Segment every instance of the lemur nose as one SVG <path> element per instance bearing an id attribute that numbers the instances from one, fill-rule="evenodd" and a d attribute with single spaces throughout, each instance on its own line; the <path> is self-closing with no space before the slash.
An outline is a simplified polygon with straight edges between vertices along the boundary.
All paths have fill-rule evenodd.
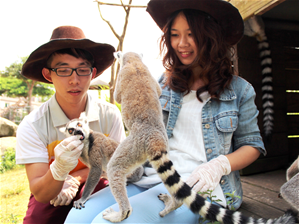
<path id="1" fill-rule="evenodd" d="M 83 135 L 83 132 L 80 130 L 76 130 L 74 134 L 75 135 Z"/>

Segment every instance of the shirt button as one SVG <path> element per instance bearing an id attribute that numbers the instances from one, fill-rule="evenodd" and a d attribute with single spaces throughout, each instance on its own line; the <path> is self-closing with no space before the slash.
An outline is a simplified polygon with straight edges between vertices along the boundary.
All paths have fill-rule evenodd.
<path id="1" fill-rule="evenodd" d="M 220 183 L 221 184 L 223 185 L 225 182 L 225 180 L 223 178 Z"/>
<path id="2" fill-rule="evenodd" d="M 212 152 L 212 149 L 208 149 L 207 152 L 209 154 L 213 153 Z"/>
<path id="3" fill-rule="evenodd" d="M 209 129 L 210 127 L 210 125 L 209 124 L 205 124 L 205 128 Z"/>

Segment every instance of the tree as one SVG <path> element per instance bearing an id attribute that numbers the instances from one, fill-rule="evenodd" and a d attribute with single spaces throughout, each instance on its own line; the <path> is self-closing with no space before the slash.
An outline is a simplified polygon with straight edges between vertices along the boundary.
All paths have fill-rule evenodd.
<path id="1" fill-rule="evenodd" d="M 43 83 L 28 79 L 21 75 L 21 70 L 23 65 L 28 57 L 21 57 L 21 62 L 17 61 L 13 63 L 3 71 L 0 72 L 0 95 L 5 94 L 11 97 L 23 97 L 27 98 L 28 105 L 31 111 L 31 104 L 32 106 L 31 100 L 33 95 L 37 95 L 41 96 L 46 97 L 53 95 L 54 91 L 50 84 Z"/>
<path id="2" fill-rule="evenodd" d="M 128 0 L 128 3 L 126 4 L 123 3 L 123 0 L 120 0 L 120 4 L 111 3 L 107 3 L 99 1 L 95 1 L 98 3 L 98 9 L 101 17 L 103 21 L 107 23 L 114 35 L 118 40 L 117 52 L 118 51 L 122 51 L 125 37 L 127 29 L 129 18 L 131 8 L 145 8 L 148 6 L 136 5 L 132 5 L 132 0 Z M 101 12 L 101 5 L 106 5 L 119 7 L 123 7 L 123 8 L 125 12 L 124 26 L 123 27 L 122 34 L 120 35 L 116 32 L 110 21 L 106 20 L 103 16 Z M 115 103 L 114 98 L 114 92 L 115 84 L 117 79 L 117 75 L 119 71 L 120 67 L 118 62 L 117 64 L 115 59 L 111 67 L 111 79 L 109 83 L 110 91 L 110 103 Z"/>

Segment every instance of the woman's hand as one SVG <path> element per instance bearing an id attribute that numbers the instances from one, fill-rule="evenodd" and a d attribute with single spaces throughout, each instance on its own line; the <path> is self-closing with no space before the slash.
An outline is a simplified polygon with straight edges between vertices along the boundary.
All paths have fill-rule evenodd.
<path id="1" fill-rule="evenodd" d="M 227 175 L 231 172 L 231 168 L 230 163 L 226 156 L 222 155 L 221 155 L 216 158 L 206 163 L 204 163 L 198 166 L 192 173 L 186 181 L 187 184 L 191 187 L 192 187 L 195 192 L 205 192 L 209 190 L 214 190 L 219 182 L 220 182 L 220 180 L 223 175 Z M 204 194 L 202 195 L 205 197 L 208 195 Z"/>

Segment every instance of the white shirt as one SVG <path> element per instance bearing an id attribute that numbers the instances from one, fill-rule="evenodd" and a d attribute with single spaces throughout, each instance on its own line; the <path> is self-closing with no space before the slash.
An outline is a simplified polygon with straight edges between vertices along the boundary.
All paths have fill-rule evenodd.
<path id="1" fill-rule="evenodd" d="M 170 149 L 169 154 L 172 161 L 176 169 L 183 179 L 186 179 L 192 172 L 196 167 L 202 163 L 207 161 L 203 140 L 202 127 L 202 108 L 209 96 L 207 92 L 202 93 L 200 97 L 204 102 L 200 102 L 196 96 L 196 91 L 191 91 L 190 93 L 183 97 L 183 104 L 177 119 L 173 132 L 173 137 L 169 139 L 169 147 Z"/>
<path id="2" fill-rule="evenodd" d="M 18 127 L 17 133 L 16 156 L 16 164 L 41 163 L 49 163 L 54 160 L 54 150 L 55 146 L 65 139 L 65 135 L 59 129 L 65 126 L 69 120 L 64 113 L 57 102 L 54 94 L 52 98 L 26 116 Z M 87 118 L 89 123 L 90 129 L 101 132 L 106 135 L 120 142 L 125 138 L 125 134 L 120 112 L 116 106 L 105 101 L 93 98 L 88 94 L 86 109 Z"/>

